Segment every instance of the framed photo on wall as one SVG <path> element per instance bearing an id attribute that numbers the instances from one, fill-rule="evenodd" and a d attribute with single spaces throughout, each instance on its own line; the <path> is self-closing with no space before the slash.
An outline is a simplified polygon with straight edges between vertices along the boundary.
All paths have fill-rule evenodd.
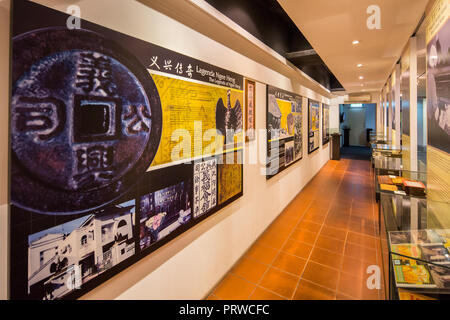
<path id="1" fill-rule="evenodd" d="M 320 134 L 319 135 L 320 127 L 319 129 L 320 123 L 320 106 L 319 102 L 309 99 L 308 102 L 308 153 L 312 153 L 319 148 L 319 144 Z"/>
<path id="2" fill-rule="evenodd" d="M 447 20 L 436 32 L 434 36 L 429 39 L 427 46 L 428 61 L 427 86 L 427 118 L 428 140 L 428 145 L 444 152 L 450 155 L 450 118 L 448 109 L 448 105 L 450 100 L 450 94 L 448 88 L 448 71 L 450 67 L 449 53 L 441 43 L 446 43 L 447 49 L 450 38 L 450 20 Z"/>
<path id="3" fill-rule="evenodd" d="M 330 109 L 329 105 L 323 104 L 322 105 L 322 145 L 324 145 L 328 143 L 330 134 L 329 135 L 330 128 L 329 121 Z"/>
<path id="4" fill-rule="evenodd" d="M 254 81 L 245 78 L 245 114 L 246 118 L 245 123 L 246 139 L 245 137 L 246 142 L 255 140 L 255 132 L 256 124 L 255 126 L 256 116 L 256 110 L 255 97 L 256 85 Z"/>
<path id="5" fill-rule="evenodd" d="M 267 87 L 266 126 L 268 135 L 267 142 L 267 169 L 266 178 L 269 179 L 302 159 L 303 155 L 302 132 L 302 123 L 303 119 L 302 108 L 302 97 L 297 94 L 268 85 Z"/>

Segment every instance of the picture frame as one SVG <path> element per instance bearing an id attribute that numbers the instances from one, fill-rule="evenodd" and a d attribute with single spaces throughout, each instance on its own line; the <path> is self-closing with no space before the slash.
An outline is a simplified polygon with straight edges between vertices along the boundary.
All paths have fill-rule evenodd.
<path id="1" fill-rule="evenodd" d="M 279 173 L 292 166 L 303 158 L 303 97 L 298 94 L 271 86 L 267 84 L 266 91 L 266 119 L 267 141 L 266 179 L 270 179 Z"/>
<path id="2" fill-rule="evenodd" d="M 308 98 L 308 154 L 311 154 L 319 148 L 320 141 L 319 143 L 320 135 L 320 103 L 317 101 Z"/>
<path id="3" fill-rule="evenodd" d="M 326 145 L 330 140 L 330 133 L 329 135 L 330 127 L 330 116 L 329 118 L 330 112 L 330 106 L 326 104 L 322 104 L 322 145 Z"/>

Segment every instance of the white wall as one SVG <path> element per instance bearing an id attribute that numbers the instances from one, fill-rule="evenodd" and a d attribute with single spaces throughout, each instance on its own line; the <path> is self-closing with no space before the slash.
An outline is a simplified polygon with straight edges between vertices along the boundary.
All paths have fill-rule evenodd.
<path id="1" fill-rule="evenodd" d="M 82 18 L 98 23 L 110 28 L 241 74 L 257 80 L 256 93 L 256 129 L 265 129 L 266 97 L 266 83 L 301 94 L 305 97 L 303 103 L 303 135 L 304 159 L 267 182 L 261 173 L 262 165 L 244 164 L 244 196 L 179 237 L 87 294 L 83 298 L 92 299 L 201 299 L 207 294 L 282 210 L 320 169 L 329 159 L 328 144 L 309 156 L 307 153 L 307 97 L 330 104 L 329 100 L 279 73 L 253 61 L 162 14 L 136 1 L 82 0 L 76 2 L 81 8 Z M 62 11 L 66 11 L 67 1 L 47 1 L 37 1 Z M 263 139 L 258 147 L 257 140 L 247 144 L 246 157 L 249 153 L 249 148 L 260 148 L 261 154 L 265 156 L 265 144 Z M 332 108 L 330 118 L 333 123 L 336 118 Z"/>
<path id="2" fill-rule="evenodd" d="M 372 128 L 374 133 L 375 131 L 376 133 L 376 110 L 377 104 L 365 104 L 366 116 L 365 123 L 365 127 L 368 128 Z"/>
<path id="3" fill-rule="evenodd" d="M 346 115 L 346 119 L 342 124 L 342 126 L 347 126 L 350 128 L 349 137 L 349 146 L 367 146 L 366 139 L 366 130 L 365 132 L 366 124 L 366 111 L 367 113 L 366 107 L 354 108 L 350 107 L 350 105 L 346 104 L 343 109 L 343 111 Z"/>
<path id="4" fill-rule="evenodd" d="M 339 96 L 341 97 L 337 97 L 330 100 L 330 128 L 333 129 L 340 129 L 340 104 L 344 104 L 346 99 L 347 99 L 347 96 Z"/>

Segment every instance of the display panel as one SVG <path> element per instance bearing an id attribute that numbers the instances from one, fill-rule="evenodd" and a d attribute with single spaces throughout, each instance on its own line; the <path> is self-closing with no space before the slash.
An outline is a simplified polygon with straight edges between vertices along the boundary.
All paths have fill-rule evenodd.
<path id="1" fill-rule="evenodd" d="M 400 121 L 399 125 L 400 129 L 401 144 L 403 149 L 402 156 L 404 169 L 407 170 L 411 169 L 411 150 L 410 127 L 411 127 L 410 120 L 410 57 L 410 50 L 409 45 L 402 56 L 401 62 L 400 87 Z"/>
<path id="2" fill-rule="evenodd" d="M 410 134 L 410 96 L 409 98 L 410 90 L 410 71 L 408 64 L 403 71 L 401 77 L 401 94 L 400 98 L 401 106 L 401 123 L 402 133 L 407 136 L 411 135 Z M 402 66 L 403 68 L 403 63 Z"/>
<path id="3" fill-rule="evenodd" d="M 435 35 L 435 36 L 428 40 L 427 51 L 428 62 L 427 67 L 427 99 L 428 109 L 427 113 L 428 119 L 428 144 L 433 147 L 450 154 L 450 89 L 449 85 L 450 73 L 449 53 L 450 43 L 450 20 L 447 20 Z"/>
<path id="4" fill-rule="evenodd" d="M 267 140 L 267 172 L 266 177 L 269 179 L 301 159 L 303 156 L 302 133 L 302 97 L 296 94 L 267 85 L 267 112 L 266 116 Z"/>
<path id="5" fill-rule="evenodd" d="M 322 144 L 324 145 L 328 143 L 330 138 L 330 132 L 329 134 L 330 126 L 330 118 L 329 120 L 330 114 L 330 109 L 329 105 L 323 104 L 322 105 Z"/>
<path id="6" fill-rule="evenodd" d="M 11 299 L 64 299 L 77 298 L 243 195 L 242 149 L 243 145 L 243 77 L 234 73 L 81 19 L 81 29 L 68 30 L 66 24 L 68 15 L 28 1 L 15 1 L 13 7 L 11 120 L 11 172 L 10 176 L 11 220 Z M 36 20 L 26 18 L 31 16 L 46 17 Z"/>
<path id="7" fill-rule="evenodd" d="M 392 109 L 391 122 L 392 130 L 396 130 L 397 133 L 396 120 L 396 111 L 395 111 L 397 106 L 396 105 L 396 100 L 395 81 L 395 73 L 391 80 L 392 81 L 391 94 L 391 107 L 392 105 L 391 111 Z"/>
<path id="8" fill-rule="evenodd" d="M 428 198 L 436 201 L 448 202 L 450 199 L 450 176 L 449 172 L 450 154 L 450 94 L 449 90 L 450 68 L 449 56 L 450 42 L 450 18 L 448 1 L 442 0 L 436 0 L 431 9 L 426 20 L 426 36 L 427 68 L 426 99 L 422 100 L 427 104 L 426 112 L 427 143 L 426 153 L 427 157 L 426 164 L 428 175 L 428 181 L 430 186 L 428 194 Z"/>
<path id="9" fill-rule="evenodd" d="M 319 129 L 320 123 L 320 104 L 313 100 L 309 100 L 308 103 L 308 153 L 311 153 L 318 149 L 320 144 L 320 127 Z"/>
<path id="10" fill-rule="evenodd" d="M 389 131 L 389 124 L 391 112 L 390 111 L 390 95 L 388 91 L 389 90 L 389 86 L 387 86 L 386 89 L 386 99 L 385 116 L 384 120 L 385 122 L 385 133 Z M 390 133 L 389 132 L 387 136 L 390 137 Z"/>

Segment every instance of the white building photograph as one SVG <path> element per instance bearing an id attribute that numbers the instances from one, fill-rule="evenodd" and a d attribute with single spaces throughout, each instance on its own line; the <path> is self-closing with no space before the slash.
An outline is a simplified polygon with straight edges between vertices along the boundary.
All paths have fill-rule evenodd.
<path id="1" fill-rule="evenodd" d="M 135 201 L 131 200 L 120 205 L 109 207 L 101 211 L 34 234 L 29 236 L 28 259 L 28 293 L 36 298 L 49 299 L 58 299 L 104 271 L 118 264 L 135 254 L 135 241 L 133 233 L 133 227 L 135 219 Z"/>

